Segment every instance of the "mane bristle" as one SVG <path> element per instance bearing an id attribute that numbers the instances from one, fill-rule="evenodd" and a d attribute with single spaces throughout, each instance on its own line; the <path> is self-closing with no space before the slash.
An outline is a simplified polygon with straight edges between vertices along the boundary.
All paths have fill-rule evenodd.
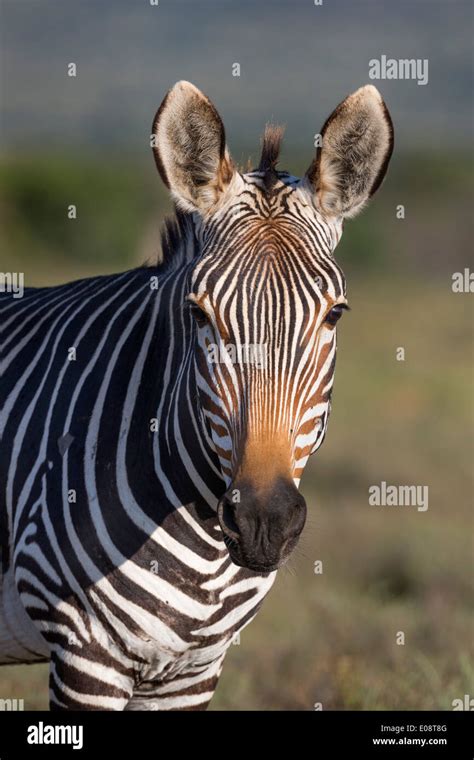
<path id="1" fill-rule="evenodd" d="M 258 171 L 266 172 L 275 172 L 279 156 L 282 141 L 285 129 L 284 126 L 268 123 L 265 127 L 262 139 L 262 151 Z"/>
<path id="2" fill-rule="evenodd" d="M 176 207 L 174 208 L 174 216 L 167 216 L 163 221 L 160 232 L 161 242 L 161 249 L 157 265 L 162 271 L 176 268 L 186 260 L 189 248 L 197 245 L 191 214 Z"/>

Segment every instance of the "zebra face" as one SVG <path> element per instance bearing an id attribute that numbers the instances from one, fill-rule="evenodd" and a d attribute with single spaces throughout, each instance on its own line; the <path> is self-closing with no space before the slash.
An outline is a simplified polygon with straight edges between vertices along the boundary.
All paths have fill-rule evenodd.
<path id="1" fill-rule="evenodd" d="M 322 128 L 322 144 L 302 181 L 275 169 L 282 131 L 271 126 L 265 132 L 259 169 L 244 175 L 238 173 L 227 151 L 223 125 L 212 103 L 189 83 L 178 83 L 167 95 L 154 121 L 155 155 L 159 171 L 181 209 L 190 212 L 201 251 L 191 265 L 186 303 L 192 336 L 197 387 L 203 422 L 203 432 L 218 458 L 227 489 L 217 506 L 219 522 L 233 562 L 258 572 L 272 572 L 284 563 L 294 548 L 305 523 L 306 505 L 297 488 L 309 455 L 319 448 L 326 432 L 336 357 L 336 324 L 347 306 L 344 277 L 333 258 L 345 217 L 354 215 L 381 183 L 393 148 L 391 121 L 381 97 L 373 86 L 362 88 L 341 103 Z"/>
<path id="2" fill-rule="evenodd" d="M 270 191 L 262 171 L 243 176 L 233 199 L 201 229 L 203 254 L 193 269 L 188 300 L 194 325 L 196 374 L 202 411 L 210 438 L 228 488 L 218 506 L 218 516 L 234 562 L 256 570 L 275 569 L 286 560 L 296 543 L 306 520 L 306 504 L 296 489 L 308 458 L 322 443 L 327 426 L 336 355 L 336 324 L 347 306 L 344 277 L 331 255 L 342 231 L 337 223 L 325 221 L 312 204 L 304 183 L 283 173 L 275 173 Z"/>

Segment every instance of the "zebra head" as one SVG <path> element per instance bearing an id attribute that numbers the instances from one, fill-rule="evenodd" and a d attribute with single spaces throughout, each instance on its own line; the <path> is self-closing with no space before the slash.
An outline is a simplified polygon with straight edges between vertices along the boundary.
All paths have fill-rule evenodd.
<path id="1" fill-rule="evenodd" d="M 345 217 L 354 216 L 381 184 L 392 152 L 393 134 L 390 116 L 378 91 L 372 86 L 363 87 L 345 99 L 325 122 L 314 158 L 303 180 L 276 169 L 282 129 L 267 126 L 259 168 L 246 174 L 239 172 L 227 151 L 223 124 L 213 104 L 192 84 L 180 81 L 169 91 L 154 120 L 156 166 L 179 208 L 191 216 L 200 251 L 191 264 L 186 302 L 192 315 L 193 347 L 203 431 L 218 458 L 227 489 L 217 505 L 218 519 L 232 559 L 236 564 L 261 572 L 273 571 L 283 564 L 296 544 L 306 519 L 306 504 L 297 487 L 308 458 L 322 443 L 327 426 L 336 355 L 336 324 L 347 307 L 344 276 L 333 257 Z"/>

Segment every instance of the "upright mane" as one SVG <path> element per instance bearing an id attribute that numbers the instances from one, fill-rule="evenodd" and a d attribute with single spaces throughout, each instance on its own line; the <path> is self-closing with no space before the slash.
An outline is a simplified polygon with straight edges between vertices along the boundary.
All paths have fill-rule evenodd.
<path id="1" fill-rule="evenodd" d="M 264 182 L 266 190 L 271 190 L 278 177 L 276 172 L 276 168 L 281 148 L 281 145 L 285 130 L 284 126 L 270 123 L 267 123 L 262 138 L 262 150 L 258 170 L 264 173 Z"/>
<path id="2" fill-rule="evenodd" d="M 191 260 L 196 254 L 198 245 L 191 214 L 176 207 L 174 216 L 166 217 L 161 228 L 160 234 L 161 242 L 161 252 L 158 265 L 163 272 L 178 268 L 184 263 Z"/>

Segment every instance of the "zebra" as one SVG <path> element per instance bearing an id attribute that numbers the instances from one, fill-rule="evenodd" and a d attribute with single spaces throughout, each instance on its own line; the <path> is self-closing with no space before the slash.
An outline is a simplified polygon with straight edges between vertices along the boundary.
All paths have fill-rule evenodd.
<path id="1" fill-rule="evenodd" d="M 280 568 L 294 549 L 306 520 L 306 504 L 298 488 L 306 461 L 322 444 L 328 420 L 336 354 L 336 323 L 348 307 L 344 275 L 332 256 L 346 219 L 359 212 L 383 180 L 394 145 L 391 117 L 377 89 L 368 84 L 347 97 L 325 122 L 313 161 L 302 180 L 277 168 L 283 129 L 270 124 L 265 128 L 259 166 L 246 174 L 239 171 L 227 149 L 223 122 L 211 101 L 192 84 L 182 80 L 169 90 L 153 121 L 152 146 L 157 168 L 174 201 L 175 213 L 162 230 L 162 261 L 121 273 L 90 278 L 48 288 L 26 288 L 22 299 L 4 293 L 1 301 L 2 367 L 1 383 L 0 664 L 49 662 L 50 710 L 205 710 L 213 696 L 229 644 L 256 615 Z M 261 347 L 256 357 L 231 353 L 243 346 Z"/>

